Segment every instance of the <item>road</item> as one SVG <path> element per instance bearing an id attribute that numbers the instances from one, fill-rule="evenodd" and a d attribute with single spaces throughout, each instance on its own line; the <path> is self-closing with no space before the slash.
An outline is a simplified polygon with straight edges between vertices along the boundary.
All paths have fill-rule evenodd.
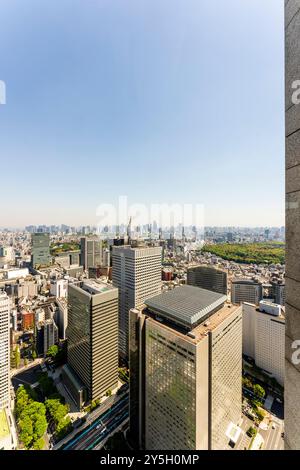
<path id="1" fill-rule="evenodd" d="M 118 401 L 105 411 L 102 408 L 102 414 L 97 418 L 79 434 L 68 442 L 63 448 L 63 450 L 91 450 L 96 446 L 101 446 L 101 442 L 106 440 L 108 436 L 112 434 L 119 427 L 128 420 L 129 408 L 128 397 L 128 393 L 125 393 Z"/>

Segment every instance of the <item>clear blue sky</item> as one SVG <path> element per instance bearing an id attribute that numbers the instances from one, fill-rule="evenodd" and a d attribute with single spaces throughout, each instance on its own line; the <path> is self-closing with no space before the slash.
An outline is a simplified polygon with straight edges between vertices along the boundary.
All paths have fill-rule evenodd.
<path id="1" fill-rule="evenodd" d="M 283 0 L 0 0 L 0 79 L 5 81 L 7 89 L 7 105 L 0 106 L 1 206 L 0 226 L 22 226 L 28 224 L 92 224 L 97 222 L 96 209 L 100 203 L 115 203 L 119 195 L 127 195 L 130 203 L 197 203 L 205 205 L 205 221 L 207 225 L 284 225 L 284 139 Z"/>

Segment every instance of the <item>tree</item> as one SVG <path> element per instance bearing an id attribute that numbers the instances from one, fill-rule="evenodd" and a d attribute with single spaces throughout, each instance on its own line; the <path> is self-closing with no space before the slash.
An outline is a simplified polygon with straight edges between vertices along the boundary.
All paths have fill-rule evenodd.
<path id="1" fill-rule="evenodd" d="M 264 398 L 265 394 L 265 390 L 260 385 L 256 384 L 255 384 L 253 388 L 253 392 L 261 401 Z"/>
<path id="2" fill-rule="evenodd" d="M 28 364 L 28 360 L 25 356 L 24 361 L 24 366 L 27 366 Z"/>
<path id="3" fill-rule="evenodd" d="M 50 357 L 54 360 L 56 357 L 59 351 L 58 345 L 55 345 L 51 346 L 48 350 L 46 355 L 48 356 L 46 357 Z"/>
<path id="4" fill-rule="evenodd" d="M 263 421 L 264 417 L 265 417 L 265 413 L 261 410 L 259 408 L 256 412 L 256 415 L 259 422 Z"/>
<path id="5" fill-rule="evenodd" d="M 26 448 L 30 448 L 31 445 L 33 440 L 33 427 L 31 418 L 29 416 L 25 415 L 22 419 L 20 419 L 18 424 L 19 426 L 20 433 L 19 435 L 20 439 L 23 443 Z"/>
<path id="6" fill-rule="evenodd" d="M 40 386 L 44 395 L 48 397 L 53 394 L 57 393 L 57 390 L 54 384 L 54 382 L 52 378 L 48 376 L 47 372 L 45 372 L 39 374 L 38 379 Z"/>
<path id="7" fill-rule="evenodd" d="M 39 448 L 41 444 L 40 440 L 44 434 L 47 428 L 46 409 L 44 405 L 32 399 L 24 386 L 18 388 L 16 395 L 16 408 L 15 408 L 18 426 L 20 434 L 20 439 L 27 449 L 35 448 Z"/>
<path id="8" fill-rule="evenodd" d="M 43 438 L 41 438 L 34 441 L 33 445 L 33 449 L 36 450 L 42 450 L 44 447 L 45 443 Z"/>
<path id="9" fill-rule="evenodd" d="M 37 357 L 37 354 L 35 350 L 33 349 L 32 354 L 32 358 L 34 361 Z"/>
<path id="10" fill-rule="evenodd" d="M 16 346 L 15 351 L 15 364 L 16 368 L 19 368 L 20 364 L 20 351 L 19 346 Z"/>
<path id="11" fill-rule="evenodd" d="M 247 434 L 249 437 L 253 437 L 256 436 L 257 432 L 257 429 L 254 427 L 250 427 L 247 432 Z"/>
<path id="12" fill-rule="evenodd" d="M 109 397 L 113 394 L 112 393 L 111 389 L 108 389 L 106 392 L 106 396 Z"/>
<path id="13" fill-rule="evenodd" d="M 252 390 L 253 388 L 253 387 L 252 383 L 250 379 L 246 377 L 243 377 L 242 381 L 243 387 L 249 389 L 247 390 Z"/>
<path id="14" fill-rule="evenodd" d="M 69 411 L 69 405 L 65 405 L 60 402 L 60 400 L 51 398 L 51 399 L 46 400 L 45 404 L 47 411 L 53 420 L 55 427 L 56 437 L 61 440 L 72 428 L 71 420 L 67 415 Z"/>

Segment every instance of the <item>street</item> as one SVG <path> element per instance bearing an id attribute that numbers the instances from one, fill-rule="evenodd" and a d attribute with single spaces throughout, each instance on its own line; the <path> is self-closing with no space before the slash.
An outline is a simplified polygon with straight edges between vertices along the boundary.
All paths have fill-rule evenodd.
<path id="1" fill-rule="evenodd" d="M 80 433 L 63 446 L 62 450 L 92 450 L 96 445 L 98 449 L 101 444 L 101 442 L 106 440 L 109 435 L 128 420 L 128 392 L 122 396 L 118 402 L 113 404 L 110 408 L 105 411 Z"/>

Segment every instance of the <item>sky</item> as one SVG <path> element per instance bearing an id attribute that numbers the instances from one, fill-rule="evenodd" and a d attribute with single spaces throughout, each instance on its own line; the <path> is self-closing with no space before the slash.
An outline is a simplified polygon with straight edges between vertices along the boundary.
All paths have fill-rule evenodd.
<path id="1" fill-rule="evenodd" d="M 129 204 L 203 204 L 206 225 L 225 226 L 282 226 L 284 222 L 284 51 L 283 1 L 277 0 L 0 0 L 0 79 L 6 84 L 6 105 L 0 105 L 0 199 L 1 203 L 0 226 L 23 226 L 33 224 L 97 224 L 97 208 L 102 204 L 117 204 L 119 196 L 127 196 Z"/>

